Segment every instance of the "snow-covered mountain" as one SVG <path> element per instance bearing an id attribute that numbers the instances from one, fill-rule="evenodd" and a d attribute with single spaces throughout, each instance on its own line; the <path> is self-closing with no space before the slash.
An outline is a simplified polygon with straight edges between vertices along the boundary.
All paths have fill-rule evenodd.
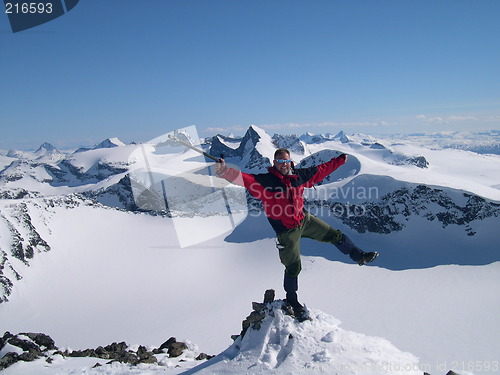
<path id="1" fill-rule="evenodd" d="M 446 148 L 464 150 L 482 154 L 500 154 L 500 130 L 490 130 L 492 131 L 473 132 L 455 131 L 439 132 L 427 134 L 428 133 L 420 133 L 405 135 L 391 136 L 392 139 L 398 139 L 407 142 L 413 142 L 425 147 L 436 148 Z"/>
<path id="2" fill-rule="evenodd" d="M 165 337 L 175 335 L 195 342 L 204 351 L 216 355 L 232 345 L 228 340 L 248 308 L 248 302 L 270 287 L 281 293 L 282 271 L 275 249 L 274 236 L 256 200 L 248 199 L 248 209 L 228 224 L 222 211 L 214 214 L 212 200 L 216 195 L 233 208 L 242 192 L 211 177 L 213 172 L 202 156 L 186 148 L 147 144 L 126 145 L 113 138 L 95 147 L 64 155 L 46 143 L 33 153 L 10 151 L 0 155 L 0 332 L 46 332 L 60 344 L 78 348 L 108 344 L 117 340 L 157 346 Z M 381 255 L 373 267 L 358 268 L 331 246 L 303 241 L 304 268 L 299 294 L 312 310 L 318 309 L 318 322 L 338 333 L 336 318 L 341 320 L 348 331 L 364 332 L 355 343 L 372 353 L 388 345 L 367 336 L 384 337 L 399 349 L 420 358 L 418 367 L 434 374 L 452 369 L 462 372 L 483 373 L 486 365 L 495 366 L 499 331 L 495 313 L 500 307 L 498 229 L 500 210 L 500 156 L 438 146 L 426 147 L 415 141 L 336 132 L 322 135 L 271 135 L 252 125 L 242 137 L 216 135 L 205 140 L 200 147 L 247 172 L 265 173 L 276 147 L 289 147 L 297 167 L 315 165 L 347 152 L 349 161 L 318 186 L 306 192 L 308 210 L 349 234 L 362 248 L 379 250 Z M 254 340 L 242 351 L 199 369 L 209 373 L 242 373 L 241 363 L 278 373 L 295 373 L 308 363 L 318 371 L 330 371 L 339 351 L 350 348 L 345 340 L 330 348 L 322 339 L 325 326 L 309 332 L 310 326 L 289 326 L 286 319 L 272 322 L 267 331 L 258 332 L 260 349 Z M 322 333 L 313 344 L 319 347 L 314 353 L 299 349 L 304 341 L 295 341 L 298 359 L 270 370 L 289 349 L 287 331 L 301 340 Z M 169 194 L 189 196 L 182 208 L 168 206 Z M 180 248 L 181 218 L 185 234 L 195 246 Z M 480 362 L 484 367 L 461 367 L 467 361 Z M 23 369 L 39 373 L 40 365 Z M 4 371 L 16 371 L 23 364 L 17 364 Z M 339 373 L 367 373 L 347 370 Z M 148 168 L 142 176 L 136 171 Z M 181 371 L 164 367 L 172 373 Z"/>

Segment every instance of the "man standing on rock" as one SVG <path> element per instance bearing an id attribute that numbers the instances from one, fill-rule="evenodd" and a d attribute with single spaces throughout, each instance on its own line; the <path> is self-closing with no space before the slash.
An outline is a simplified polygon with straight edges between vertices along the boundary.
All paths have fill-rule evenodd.
<path id="1" fill-rule="evenodd" d="M 347 155 L 343 154 L 323 164 L 307 168 L 295 168 L 290 156 L 289 150 L 280 147 L 274 154 L 273 166 L 268 168 L 268 173 L 260 174 L 249 174 L 227 167 L 224 160 L 220 159 L 216 169 L 217 176 L 236 184 L 245 187 L 253 197 L 262 200 L 265 213 L 277 236 L 277 245 L 281 262 L 285 266 L 284 287 L 286 294 L 286 300 L 293 308 L 295 316 L 301 321 L 309 318 L 306 309 L 299 303 L 297 294 L 298 286 L 298 276 L 301 270 L 300 247 L 300 241 L 302 237 L 309 238 L 322 242 L 329 242 L 360 265 L 372 262 L 378 256 L 377 252 L 365 252 L 358 248 L 347 236 L 311 214 L 304 209 L 304 202 L 303 193 L 305 188 L 313 187 L 346 162 Z"/>

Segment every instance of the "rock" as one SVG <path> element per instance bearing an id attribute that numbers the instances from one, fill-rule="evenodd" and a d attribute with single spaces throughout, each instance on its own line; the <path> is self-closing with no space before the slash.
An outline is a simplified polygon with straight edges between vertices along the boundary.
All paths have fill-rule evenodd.
<path id="1" fill-rule="evenodd" d="M 180 356 L 183 352 L 183 351 L 187 349 L 187 345 L 183 342 L 176 342 L 172 344 L 168 350 L 168 353 L 170 357 L 176 357 Z"/>
<path id="2" fill-rule="evenodd" d="M 215 356 L 209 355 L 205 354 L 207 353 L 201 353 L 194 359 L 197 360 L 208 360 L 214 357 Z"/>
<path id="3" fill-rule="evenodd" d="M 71 357 L 99 357 L 99 356 L 94 349 L 87 349 L 83 350 L 77 350 L 67 353 L 69 352 L 61 353 L 64 355 Z"/>
<path id="4" fill-rule="evenodd" d="M 0 359 L 0 370 L 2 370 L 10 366 L 15 363 L 19 360 L 19 356 L 18 354 L 13 352 L 10 352 L 6 354 Z"/>
<path id="5" fill-rule="evenodd" d="M 159 349 L 164 349 L 168 350 L 172 344 L 176 342 L 176 338 L 174 337 L 170 337 L 167 341 L 162 344 Z"/>
<path id="6" fill-rule="evenodd" d="M 156 348 L 152 350 L 152 353 L 155 354 L 160 354 L 165 353 L 165 350 L 164 349 Z"/>
<path id="7" fill-rule="evenodd" d="M 137 349 L 137 354 L 140 363 L 157 363 L 157 359 L 156 358 L 152 352 L 147 350 L 144 346 L 139 346 L 138 351 Z"/>
<path id="8" fill-rule="evenodd" d="M 128 346 L 125 342 L 117 343 L 115 342 L 109 345 L 104 348 L 107 352 L 122 352 L 127 350 Z"/>
<path id="9" fill-rule="evenodd" d="M 263 301 L 265 304 L 273 302 L 275 297 L 275 292 L 273 289 L 269 289 L 265 291 L 264 297 L 264 301 Z"/>
<path id="10" fill-rule="evenodd" d="M 177 342 L 176 338 L 174 337 L 170 337 L 167 341 L 162 344 L 159 349 L 162 350 L 166 350 L 170 357 L 176 357 L 180 356 L 183 352 L 183 351 L 187 349 L 187 345 L 183 342 Z"/>
<path id="11" fill-rule="evenodd" d="M 138 356 L 132 352 L 128 351 L 124 351 L 122 352 L 116 354 L 118 355 L 114 356 L 113 355 L 113 360 L 117 361 L 122 363 L 137 364 L 140 362 Z"/>
<path id="12" fill-rule="evenodd" d="M 34 358 L 30 360 L 32 360 L 42 355 L 42 351 L 39 346 L 35 343 L 31 341 L 26 340 L 19 337 L 20 335 L 10 337 L 7 341 L 9 344 L 20 348 L 25 352 L 26 352 L 30 353 L 30 357 L 35 356 L 37 356 Z"/>
<path id="13" fill-rule="evenodd" d="M 70 352 L 66 351 L 60 351 L 55 344 L 54 340 L 49 336 L 42 333 L 22 333 L 14 335 L 6 331 L 0 339 L 0 350 L 7 344 L 15 346 L 24 351 L 20 354 L 16 352 L 10 352 L 0 359 L 0 371 L 19 361 L 32 361 L 45 355 L 47 363 L 52 363 L 52 356 L 57 355 L 72 357 L 91 357 L 109 360 L 108 364 L 115 362 L 126 363 L 132 365 L 143 364 L 154 364 L 158 362 L 154 354 L 161 354 L 167 352 L 170 357 L 179 357 L 188 347 L 186 343 L 177 341 L 175 337 L 171 337 L 158 348 L 151 351 L 144 346 L 139 346 L 136 352 L 129 350 L 129 346 L 125 342 L 115 343 L 105 346 L 99 346 L 94 349 L 75 350 Z M 196 358 L 199 360 L 209 359 L 214 357 L 201 352 Z M 101 366 L 98 362 L 94 367 Z"/>
<path id="14" fill-rule="evenodd" d="M 19 355 L 18 358 L 18 359 L 23 361 L 30 362 L 35 360 L 39 358 L 42 354 L 41 352 L 29 351 L 28 352 L 24 352 Z"/>
<path id="15" fill-rule="evenodd" d="M 110 353 L 110 352 L 101 346 L 98 346 L 94 351 L 96 355 L 100 358 L 105 359 L 109 359 L 116 356 L 118 353 L 118 355 L 122 352 L 120 351 L 115 351 Z"/>
<path id="16" fill-rule="evenodd" d="M 267 305 L 263 303 L 253 302 L 252 303 L 252 309 L 255 311 L 262 311 L 266 309 L 267 307 Z"/>
<path id="17" fill-rule="evenodd" d="M 8 331 L 6 331 L 3 336 L 4 337 L 0 338 L 0 350 L 2 349 L 7 342 L 11 337 L 15 337 Z"/>
<path id="18" fill-rule="evenodd" d="M 55 344 L 55 341 L 48 335 L 41 333 L 20 333 L 20 335 L 24 335 L 28 337 L 41 347 L 45 347 L 47 351 L 48 350 L 57 350 L 57 348 Z"/>
<path id="19" fill-rule="evenodd" d="M 264 294 L 264 303 L 252 302 L 252 312 L 243 320 L 242 325 L 242 330 L 240 335 L 232 335 L 231 337 L 234 341 L 240 337 L 243 337 L 249 328 L 256 329 L 256 330 L 260 329 L 262 321 L 270 311 L 271 307 L 269 306 L 274 302 L 275 292 L 273 289 L 267 289 Z M 280 300 L 281 302 L 281 308 L 286 315 L 294 316 L 294 312 L 290 305 Z"/>

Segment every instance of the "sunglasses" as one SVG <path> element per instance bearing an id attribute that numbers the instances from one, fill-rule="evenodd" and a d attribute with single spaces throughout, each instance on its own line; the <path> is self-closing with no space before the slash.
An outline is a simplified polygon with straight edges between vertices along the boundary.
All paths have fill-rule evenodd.
<path id="1" fill-rule="evenodd" d="M 280 164 L 287 163 L 287 164 L 292 162 L 291 161 L 290 159 L 275 159 L 276 162 Z"/>

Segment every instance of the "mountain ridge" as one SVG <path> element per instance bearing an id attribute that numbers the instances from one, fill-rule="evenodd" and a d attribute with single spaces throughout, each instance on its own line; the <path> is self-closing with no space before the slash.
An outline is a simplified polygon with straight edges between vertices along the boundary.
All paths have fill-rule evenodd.
<path id="1" fill-rule="evenodd" d="M 407 155 L 397 145 L 385 146 L 381 141 L 362 135 L 347 136 L 344 132 L 323 135 L 283 136 L 276 134 L 272 137 L 256 126 L 251 126 L 243 137 L 228 137 L 219 135 L 206 139 L 201 147 L 213 154 L 223 154 L 227 160 L 244 171 L 257 173 L 266 171 L 275 147 L 289 147 L 300 168 L 324 163 L 342 152 L 351 153 L 347 163 L 315 188 L 306 192 L 306 207 L 313 212 L 339 221 L 349 229 L 360 233 L 389 234 L 404 231 L 407 226 L 415 225 L 413 218 L 422 218 L 445 231 L 449 228 L 461 228 L 466 237 L 485 236 L 481 232 L 486 230 L 479 224 L 488 219 L 495 220 L 500 214 L 499 202 L 468 191 L 430 184 L 398 180 L 398 173 L 393 178 L 370 174 L 371 165 L 381 166 L 391 173 L 397 172 L 404 178 L 411 170 L 420 174 L 431 173 L 435 165 L 423 156 Z M 16 159 L 0 171 L 0 197 L 2 201 L 2 222 L 4 239 L 0 247 L 2 259 L 1 276 L 3 291 L 0 300 L 6 301 L 17 281 L 22 278 L 21 266 L 16 263 L 28 264 L 35 254 L 47 251 L 51 248 L 44 235 L 47 220 L 40 208 L 58 205 L 92 205 L 133 212 L 171 217 L 161 192 L 151 191 L 146 205 L 139 202 L 134 190 L 134 181 L 130 170 L 138 163 L 129 156 L 142 145 L 126 145 L 113 137 L 90 150 L 77 152 L 60 158 L 61 153 L 48 143 L 42 144 L 29 160 L 28 154 L 9 153 Z M 249 213 L 263 211 L 260 202 L 247 195 Z M 26 207 L 30 207 L 42 218 L 38 226 L 33 223 Z M 490 252 L 481 258 L 484 264 L 495 260 L 495 255 Z"/>

